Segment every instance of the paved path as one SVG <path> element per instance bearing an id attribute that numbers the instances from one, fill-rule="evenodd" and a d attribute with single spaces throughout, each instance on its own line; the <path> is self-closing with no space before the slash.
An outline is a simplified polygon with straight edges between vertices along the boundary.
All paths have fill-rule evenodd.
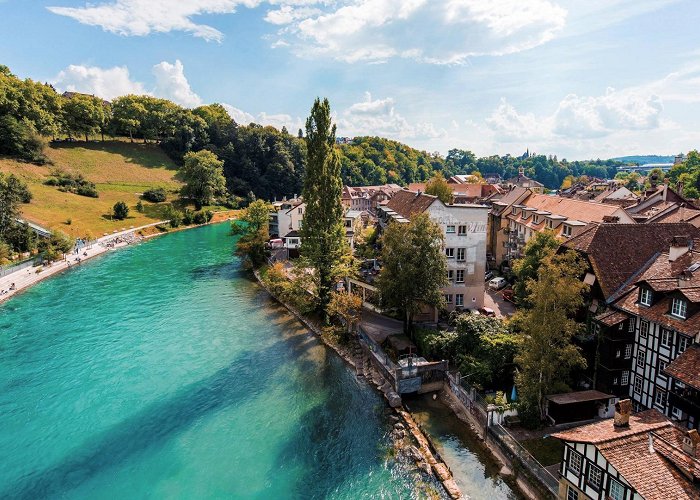
<path id="1" fill-rule="evenodd" d="M 495 312 L 497 317 L 507 317 L 512 316 L 515 312 L 515 308 L 514 304 L 503 299 L 502 291 L 489 290 L 487 286 L 484 296 L 484 306 L 493 309 Z"/>
<path id="2" fill-rule="evenodd" d="M 37 273 L 38 267 L 31 266 L 12 273 L 0 278 L 0 303 L 42 280 L 54 275 L 81 262 L 106 252 L 112 249 L 127 246 L 130 235 L 144 228 L 163 223 L 159 222 L 124 231 L 111 234 L 100 238 L 88 248 L 82 248 L 79 254 L 72 253 L 66 255 L 65 259 L 41 267 L 42 271 Z M 14 283 L 14 290 L 10 289 Z"/>
<path id="3" fill-rule="evenodd" d="M 393 319 L 373 312 L 367 309 L 363 309 L 361 325 L 370 337 L 377 342 L 381 343 L 385 340 L 387 336 L 398 333 L 403 333 L 403 326 L 402 322 Z"/>

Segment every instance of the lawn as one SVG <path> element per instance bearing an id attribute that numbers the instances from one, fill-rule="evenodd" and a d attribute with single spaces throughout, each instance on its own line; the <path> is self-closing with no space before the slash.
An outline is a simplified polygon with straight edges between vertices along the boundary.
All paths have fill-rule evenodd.
<path id="1" fill-rule="evenodd" d="M 140 214 L 135 208 L 141 193 L 150 188 L 163 187 L 168 191 L 168 200 L 174 200 L 181 184 L 175 177 L 178 167 L 155 145 L 114 141 L 83 143 L 61 143 L 48 147 L 46 153 L 53 164 L 44 166 L 28 164 L 0 158 L 0 171 L 13 173 L 27 182 L 34 197 L 31 203 L 21 206 L 22 217 L 43 226 L 53 229 L 59 229 L 73 236 L 99 236 L 107 232 L 154 222 L 161 217 L 166 204 L 155 205 L 145 201 L 146 210 Z M 95 183 L 100 198 L 91 198 L 59 191 L 56 187 L 44 185 L 52 170 L 58 168 L 68 172 L 81 173 L 86 179 Z M 123 221 L 113 221 L 108 217 L 116 201 L 125 201 L 130 208 L 129 217 Z"/>
<path id="2" fill-rule="evenodd" d="M 537 438 L 524 440 L 520 442 L 542 465 L 547 466 L 556 464 L 561 462 L 564 445 L 560 440 L 552 437 L 548 437 L 546 438 Z"/>

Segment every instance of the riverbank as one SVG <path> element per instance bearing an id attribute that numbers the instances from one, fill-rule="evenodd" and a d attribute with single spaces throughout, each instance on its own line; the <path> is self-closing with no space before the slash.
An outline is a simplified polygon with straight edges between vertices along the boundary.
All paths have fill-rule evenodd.
<path id="1" fill-rule="evenodd" d="M 394 425 L 391 435 L 394 442 L 394 448 L 398 458 L 412 460 L 417 468 L 436 480 L 441 484 L 449 498 L 458 499 L 464 498 L 452 475 L 449 467 L 440 457 L 433 453 L 434 447 L 430 442 L 430 438 L 422 430 L 403 406 L 394 408 L 391 385 L 372 365 L 366 357 L 358 345 L 342 345 L 323 331 L 322 327 L 274 295 L 265 285 L 258 271 L 254 269 L 254 275 L 257 281 L 267 292 L 273 298 L 287 309 L 328 347 L 335 351 L 338 356 L 354 369 L 358 377 L 362 376 L 379 392 L 384 396 L 389 406 L 387 410 L 391 415 Z"/>
<path id="2" fill-rule="evenodd" d="M 168 223 L 168 221 L 160 221 L 106 235 L 99 238 L 86 247 L 80 249 L 78 253 L 66 254 L 63 259 L 46 265 L 25 267 L 0 278 L 0 303 L 4 302 L 42 281 L 93 258 L 112 250 L 125 247 L 143 240 L 177 231 L 185 230 L 201 226 L 202 225 L 184 226 L 166 231 L 161 231 L 157 227 Z M 232 211 L 217 212 L 208 224 L 215 224 L 228 221 L 233 219 Z"/>

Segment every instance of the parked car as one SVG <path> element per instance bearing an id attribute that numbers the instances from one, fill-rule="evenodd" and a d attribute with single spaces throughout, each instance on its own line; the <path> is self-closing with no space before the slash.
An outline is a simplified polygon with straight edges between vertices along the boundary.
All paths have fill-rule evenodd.
<path id="1" fill-rule="evenodd" d="M 489 281 L 489 288 L 493 290 L 499 290 L 506 286 L 507 282 L 505 278 L 501 277 L 496 277 L 498 278 L 494 278 Z"/>
<path id="2" fill-rule="evenodd" d="M 487 307 L 483 307 L 477 310 L 482 315 L 489 317 L 495 317 L 496 315 L 495 311 L 491 308 Z"/>
<path id="3" fill-rule="evenodd" d="M 501 293 L 504 300 L 515 303 L 514 302 L 514 292 L 512 288 L 506 288 L 508 289 L 504 289 Z"/>
<path id="4" fill-rule="evenodd" d="M 493 272 L 489 271 L 488 270 L 485 274 L 485 281 L 488 281 L 493 278 Z"/>

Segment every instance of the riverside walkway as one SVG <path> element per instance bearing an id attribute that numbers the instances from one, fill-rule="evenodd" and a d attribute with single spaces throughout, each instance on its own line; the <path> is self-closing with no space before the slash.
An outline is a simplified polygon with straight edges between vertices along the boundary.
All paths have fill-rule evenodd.
<path id="1" fill-rule="evenodd" d="M 163 223 L 162 221 L 115 233 L 99 238 L 89 246 L 81 248 L 78 253 L 67 254 L 63 259 L 46 265 L 25 267 L 0 278 L 0 304 L 18 293 L 43 280 L 82 262 L 115 248 L 126 246 L 132 242 L 136 231 Z M 36 273 L 40 266 L 42 272 Z"/>

